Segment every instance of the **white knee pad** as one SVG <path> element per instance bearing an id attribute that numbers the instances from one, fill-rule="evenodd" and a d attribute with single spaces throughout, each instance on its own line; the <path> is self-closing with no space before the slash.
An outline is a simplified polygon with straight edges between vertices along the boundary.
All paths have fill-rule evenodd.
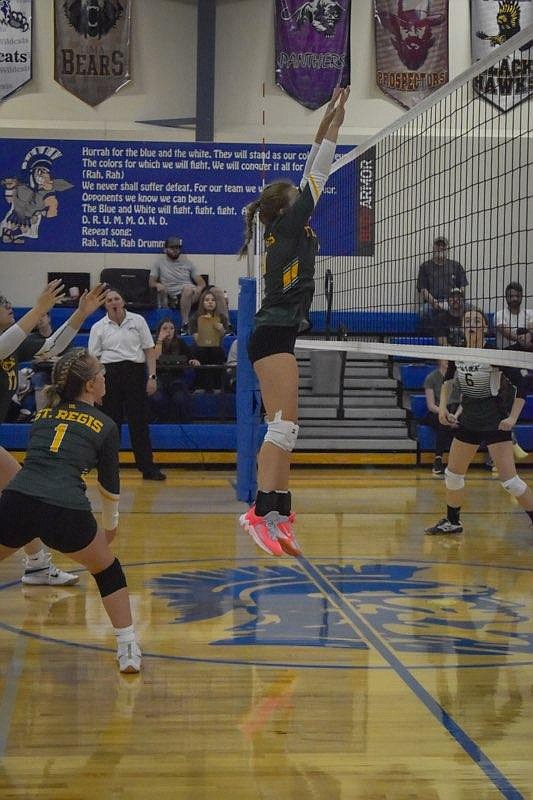
<path id="1" fill-rule="evenodd" d="M 514 477 L 506 481 L 501 484 L 504 489 L 511 495 L 515 497 L 519 497 L 526 492 L 528 487 L 526 483 L 516 474 Z"/>
<path id="2" fill-rule="evenodd" d="M 264 441 L 272 444 L 287 452 L 292 452 L 295 446 L 298 437 L 299 427 L 296 423 L 282 419 L 282 412 L 278 411 L 275 415 L 274 420 L 268 422 L 268 426 Z"/>
<path id="3" fill-rule="evenodd" d="M 452 491 L 460 490 L 464 488 L 465 484 L 465 476 L 456 474 L 452 472 L 446 467 L 445 474 L 445 482 L 446 488 Z"/>

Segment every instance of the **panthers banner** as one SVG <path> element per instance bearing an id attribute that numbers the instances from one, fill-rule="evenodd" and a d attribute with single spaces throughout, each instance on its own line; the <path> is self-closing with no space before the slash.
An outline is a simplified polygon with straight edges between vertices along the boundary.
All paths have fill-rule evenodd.
<path id="1" fill-rule="evenodd" d="M 29 81 L 32 74 L 32 0 L 0 0 L 0 100 L 3 100 Z"/>
<path id="2" fill-rule="evenodd" d="M 327 102 L 336 86 L 347 86 L 350 82 L 350 34 L 351 0 L 276 0 L 275 9 L 276 49 L 276 84 L 307 108 L 315 110 Z"/>
<path id="3" fill-rule="evenodd" d="M 130 81 L 130 56 L 131 0 L 55 0 L 55 80 L 67 90 L 91 106 L 95 106 L 115 93 Z"/>
<path id="4" fill-rule="evenodd" d="M 471 45 L 473 61 L 477 61 L 508 40 L 515 34 L 533 24 L 533 0 L 471 0 Z M 533 41 L 510 56 L 502 59 L 474 80 L 474 87 L 477 93 L 502 111 L 507 112 L 533 94 Z"/>
<path id="5" fill-rule="evenodd" d="M 449 81 L 448 62 L 448 0 L 374 0 L 377 74 L 377 84 L 379 88 L 406 108 L 410 108 Z"/>

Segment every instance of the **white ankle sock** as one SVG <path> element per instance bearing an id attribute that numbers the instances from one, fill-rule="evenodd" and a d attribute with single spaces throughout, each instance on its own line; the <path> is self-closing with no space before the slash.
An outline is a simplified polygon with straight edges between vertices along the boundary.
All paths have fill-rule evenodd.
<path id="1" fill-rule="evenodd" d="M 123 628 L 114 628 L 114 633 L 117 639 L 117 644 L 126 644 L 135 641 L 135 633 L 133 624 Z"/>

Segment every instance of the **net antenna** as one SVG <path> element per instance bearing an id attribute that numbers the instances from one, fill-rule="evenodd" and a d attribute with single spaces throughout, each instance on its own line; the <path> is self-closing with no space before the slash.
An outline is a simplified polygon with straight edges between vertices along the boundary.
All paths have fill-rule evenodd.
<path id="1" fill-rule="evenodd" d="M 481 309 L 489 319 L 491 344 L 495 312 L 506 310 L 505 287 L 514 280 L 523 286 L 523 308 L 533 305 L 533 26 L 527 27 L 361 145 L 336 160 L 330 184 L 336 188 L 320 200 L 316 220 L 323 251 L 330 254 L 317 257 L 315 298 L 311 313 L 315 336 L 297 340 L 300 348 L 350 351 L 410 358 L 468 360 L 533 369 L 533 353 L 501 349 L 488 351 L 455 346 L 462 333 L 462 324 L 442 341 L 435 328 L 436 308 L 430 316 L 418 283 L 420 265 L 432 260 L 434 241 L 441 236 L 447 241 L 448 285 L 462 287 L 460 264 L 468 282 L 463 288 L 465 305 Z M 370 216 L 365 217 L 366 234 L 372 225 L 372 246 L 356 256 L 361 209 L 360 194 L 369 169 L 373 171 Z M 335 296 L 331 327 L 348 333 L 342 341 L 324 341 L 317 332 L 324 331 L 328 301 L 324 278 L 328 269 L 334 278 Z M 438 299 L 443 311 L 447 311 L 448 287 Z M 437 294 L 442 278 L 431 285 Z"/>

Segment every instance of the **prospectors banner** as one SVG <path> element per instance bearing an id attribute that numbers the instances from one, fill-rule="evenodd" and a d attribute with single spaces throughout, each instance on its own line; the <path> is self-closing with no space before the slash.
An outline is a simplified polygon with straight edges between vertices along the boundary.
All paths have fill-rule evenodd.
<path id="1" fill-rule="evenodd" d="M 29 81 L 32 73 L 32 0 L 1 0 L 0 5 L 0 100 L 3 100 Z"/>
<path id="2" fill-rule="evenodd" d="M 351 0 L 315 0 L 309 3 L 298 0 L 276 0 L 275 10 L 276 60 L 276 83 L 292 97 L 307 108 L 317 109 L 329 100 L 336 86 L 347 86 L 350 82 L 350 34 Z"/>
<path id="3" fill-rule="evenodd" d="M 55 80 L 71 93 L 91 106 L 95 106 L 115 93 L 130 81 L 131 0 L 55 0 Z"/>
<path id="4" fill-rule="evenodd" d="M 406 108 L 411 108 L 449 80 L 448 63 L 448 0 L 374 0 L 377 73 L 377 84 L 385 94 L 389 95 Z"/>
<path id="5" fill-rule="evenodd" d="M 471 0 L 471 39 L 472 59 L 476 61 L 489 53 L 523 29 L 533 24 L 533 0 Z M 506 58 L 502 59 L 474 80 L 474 87 L 477 93 L 502 111 L 508 111 L 533 94 L 533 43 Z"/>
<path id="6" fill-rule="evenodd" d="M 214 144 L 148 142 L 0 139 L 0 258 L 2 251 L 94 253 L 105 252 L 150 254 L 160 251 L 167 236 L 181 236 L 187 253 L 236 254 L 242 243 L 244 227 L 243 208 L 256 197 L 264 182 L 283 179 L 299 183 L 310 146 L 294 145 Z M 357 216 L 360 205 L 370 205 L 369 196 L 357 206 L 353 188 L 357 183 L 354 161 L 330 177 L 312 220 L 326 255 L 355 255 L 357 248 Z M 341 155 L 352 148 L 339 145 L 337 154 Z M 367 173 L 360 180 L 370 181 Z M 332 227 L 338 234 L 331 236 Z"/>

